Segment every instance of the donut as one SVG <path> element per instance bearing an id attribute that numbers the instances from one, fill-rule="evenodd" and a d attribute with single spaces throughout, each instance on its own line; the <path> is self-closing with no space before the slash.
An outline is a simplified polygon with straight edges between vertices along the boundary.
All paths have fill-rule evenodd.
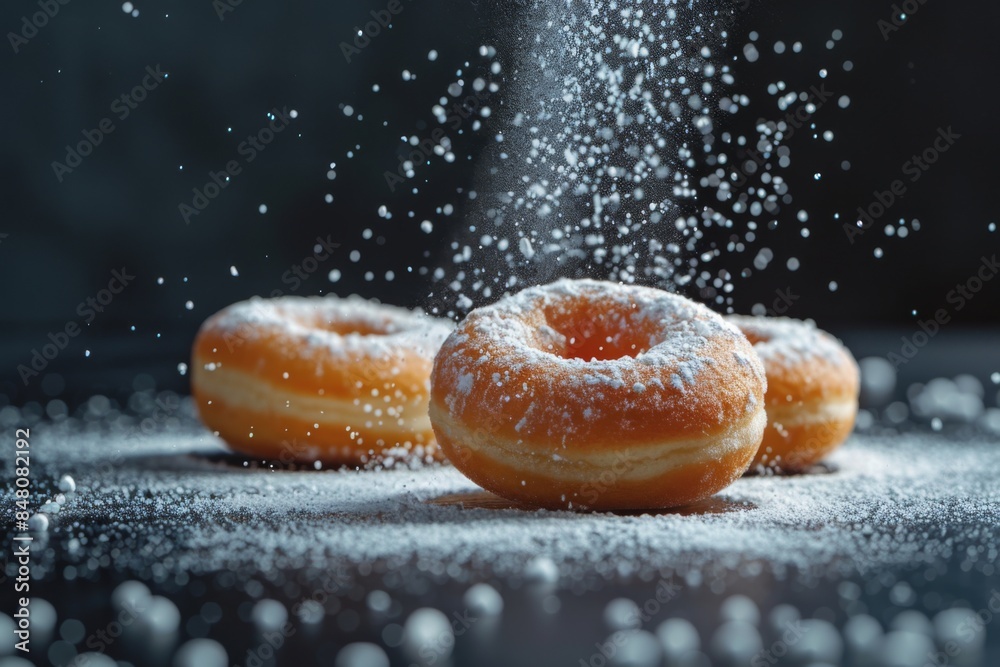
<path id="1" fill-rule="evenodd" d="M 768 423 L 761 446 L 751 469 L 761 471 L 768 469 L 778 472 L 801 472 L 819 461 L 843 443 L 852 431 L 857 414 L 860 383 L 859 368 L 850 351 L 831 335 L 817 328 L 813 322 L 782 318 L 729 316 L 729 321 L 739 327 L 752 343 L 766 370 L 768 389 L 765 401 Z"/>
<path id="2" fill-rule="evenodd" d="M 418 460 L 434 457 L 438 451 L 427 415 L 430 375 L 434 354 L 453 326 L 405 309 L 373 303 L 357 297 L 288 297 L 269 299 L 256 298 L 231 305 L 209 318 L 200 328 L 193 346 L 191 384 L 200 419 L 234 450 L 246 455 L 285 462 L 359 465 L 374 461 Z"/>
<path id="3" fill-rule="evenodd" d="M 743 474 L 758 449 L 766 422 L 763 400 L 767 386 L 763 366 L 741 331 L 707 308 L 685 298 L 657 289 L 588 280 L 563 280 L 532 288 L 471 312 L 446 339 L 433 364 L 429 413 L 437 441 L 455 467 L 486 490 L 512 501 L 541 508 L 599 510 L 661 509 L 689 504 L 718 492 Z"/>

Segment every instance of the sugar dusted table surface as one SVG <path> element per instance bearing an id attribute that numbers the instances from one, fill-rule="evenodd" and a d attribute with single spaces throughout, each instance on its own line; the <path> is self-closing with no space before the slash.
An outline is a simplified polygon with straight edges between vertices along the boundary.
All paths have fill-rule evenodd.
<path id="1" fill-rule="evenodd" d="M 70 473 L 78 488 L 64 503 L 49 532 L 54 543 L 71 540 L 77 530 L 115 525 L 116 537 L 83 547 L 68 543 L 63 558 L 101 557 L 100 550 L 127 546 L 172 554 L 170 568 L 203 572 L 226 569 L 296 569 L 333 561 L 343 565 L 384 562 L 395 568 L 424 561 L 446 563 L 456 579 L 474 578 L 483 567 L 501 576 L 518 576 L 528 558 L 542 555 L 552 560 L 564 578 L 627 576 L 685 564 L 763 564 L 778 571 L 863 573 L 952 553 L 984 543 L 995 547 L 983 556 L 995 561 L 1000 535 L 1000 443 L 987 439 L 956 442 L 938 435 L 856 436 L 815 473 L 790 477 L 756 476 L 744 478 L 708 501 L 684 510 L 658 513 L 594 514 L 519 509 L 482 491 L 450 466 L 360 471 L 274 469 L 227 454 L 216 438 L 193 429 L 180 433 L 120 439 L 81 434 L 42 433 L 33 440 L 34 466 L 42 465 L 51 481 Z M 116 566 L 142 571 L 142 560 L 123 559 Z"/>
<path id="2" fill-rule="evenodd" d="M 505 597 L 503 648 L 488 660 L 461 641 L 456 644 L 453 664 L 534 664 L 529 655 L 551 655 L 552 664 L 579 664 L 574 658 L 608 634 L 606 604 L 616 597 L 651 600 L 663 580 L 682 591 L 679 601 L 644 625 L 650 632 L 674 614 L 695 622 L 705 643 L 719 627 L 720 605 L 734 593 L 749 595 L 764 614 L 786 603 L 841 628 L 852 614 L 870 612 L 889 630 L 900 610 L 917 610 L 927 619 L 953 606 L 982 607 L 1000 578 L 1000 441 L 973 433 L 856 435 L 822 467 L 805 476 L 748 476 L 700 505 L 672 512 L 600 514 L 525 510 L 485 493 L 451 467 L 350 471 L 274 468 L 227 453 L 218 440 L 189 422 L 165 432 L 132 438 L 53 426 L 32 430 L 32 474 L 39 503 L 56 497 L 59 477 L 72 475 L 77 491 L 66 494 L 46 533 L 37 537 L 33 575 L 41 595 L 78 609 L 84 599 L 100 614 L 107 613 L 109 592 L 121 581 L 135 578 L 174 600 L 184 616 L 196 616 L 207 598 L 237 610 L 211 629 L 234 655 L 247 645 L 245 600 L 274 597 L 290 609 L 320 581 L 335 578 L 342 597 L 334 628 L 316 640 L 334 652 L 349 640 L 381 642 L 397 665 L 389 635 L 419 606 L 461 610 L 463 594 L 473 582 L 488 581 Z M 399 606 L 381 620 L 371 620 L 371 592 L 385 590 Z M 318 650 L 304 635 L 285 650 L 306 660 Z M 987 655 L 996 657 L 996 630 L 990 630 Z M 353 607 L 359 620 L 340 620 Z M 8 477 L 3 501 L 12 501 Z"/>

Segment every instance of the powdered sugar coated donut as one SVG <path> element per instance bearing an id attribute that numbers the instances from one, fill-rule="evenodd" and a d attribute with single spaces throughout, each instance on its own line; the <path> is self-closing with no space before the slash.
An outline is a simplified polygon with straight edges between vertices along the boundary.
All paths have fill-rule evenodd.
<path id="1" fill-rule="evenodd" d="M 739 330 L 708 309 L 685 298 L 655 289 L 586 280 L 564 280 L 530 289 L 473 312 L 450 335 L 435 359 L 429 415 L 438 441 L 453 464 L 474 481 L 500 496 L 542 507 L 606 509 L 662 508 L 686 504 L 713 494 L 744 474 L 758 448 L 765 424 L 763 401 L 766 385 L 763 366 Z"/>
<path id="2" fill-rule="evenodd" d="M 430 370 L 435 353 L 452 325 L 400 308 L 372 303 L 356 297 L 344 299 L 330 296 L 253 299 L 232 305 L 208 319 L 200 329 L 193 349 L 192 388 L 201 419 L 234 449 L 250 455 L 285 461 L 355 464 L 397 456 L 427 458 L 438 452 L 427 415 Z"/>
<path id="3" fill-rule="evenodd" d="M 768 380 L 768 390 L 765 400 L 769 424 L 753 466 L 791 472 L 800 471 L 819 461 L 844 442 L 853 428 L 858 409 L 860 378 L 858 366 L 850 352 L 835 338 L 815 326 L 813 322 L 782 318 L 731 316 L 729 320 L 738 326 L 752 342 L 765 367 Z"/>

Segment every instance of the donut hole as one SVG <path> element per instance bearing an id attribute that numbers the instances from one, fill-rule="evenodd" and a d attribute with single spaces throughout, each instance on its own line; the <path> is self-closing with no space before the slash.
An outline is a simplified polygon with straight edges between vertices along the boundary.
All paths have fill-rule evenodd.
<path id="1" fill-rule="evenodd" d="M 585 361 L 600 361 L 633 358 L 649 349 L 649 338 L 628 312 L 622 313 L 607 309 L 600 310 L 593 304 L 583 304 L 576 308 L 553 310 L 546 314 L 546 325 L 558 334 L 558 344 L 551 345 L 549 351 L 566 359 L 579 359 Z"/>

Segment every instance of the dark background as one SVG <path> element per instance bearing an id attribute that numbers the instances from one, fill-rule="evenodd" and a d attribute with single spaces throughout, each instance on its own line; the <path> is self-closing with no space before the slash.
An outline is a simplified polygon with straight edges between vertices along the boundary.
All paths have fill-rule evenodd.
<path id="1" fill-rule="evenodd" d="M 436 158 L 392 194 L 382 172 L 395 169 L 403 135 L 425 136 L 436 124 L 430 110 L 459 68 L 476 69 L 479 44 L 496 44 L 502 61 L 517 48 L 518 12 L 462 2 L 402 1 L 404 10 L 349 65 L 339 47 L 385 3 L 241 3 L 220 20 L 211 2 L 137 4 L 138 18 L 123 12 L 120 3 L 85 4 L 78 0 L 63 6 L 15 55 L 7 37 L 0 46 L 3 135 L 0 235 L 0 405 L 60 398 L 71 405 L 94 393 L 116 394 L 146 382 L 185 392 L 187 379 L 179 373 L 199 324 L 219 308 L 255 294 L 360 294 L 403 305 L 425 305 L 435 285 L 420 269 L 448 266 L 473 186 L 476 157 L 497 128 L 456 137 L 458 159 L 453 165 Z M 976 273 L 983 255 L 995 253 L 1000 234 L 987 229 L 996 220 L 997 92 L 990 80 L 1000 52 L 994 33 L 1000 14 L 997 4 L 928 1 L 885 41 L 876 22 L 893 14 L 891 2 L 804 3 L 797 0 L 753 0 L 736 22 L 730 52 L 739 54 L 750 30 L 759 30 L 762 56 L 757 64 L 737 60 L 738 89 L 774 109 L 763 88 L 776 79 L 819 82 L 814 72 L 829 67 L 829 87 L 853 100 L 845 111 L 830 103 L 815 114 L 818 125 L 837 134 L 831 145 L 802 131 L 792 140 L 795 162 L 787 174 L 797 201 L 781 210 L 778 229 L 763 232 L 755 249 L 720 261 L 737 276 L 764 245 L 776 251 L 771 267 L 737 283 L 734 307 L 743 312 L 790 287 L 799 298 L 788 315 L 811 318 L 839 335 L 886 331 L 884 349 L 946 303 L 947 292 Z M 939 127 L 951 127 L 963 138 L 872 228 L 851 245 L 840 226 L 902 174 L 902 163 L 931 144 Z M 242 139 L 265 126 L 269 110 L 296 109 L 300 115 L 200 214 L 185 225 L 177 207 L 233 158 Z M 112 101 L 142 81 L 146 67 L 158 65 L 170 76 L 142 103 L 60 184 L 51 165 L 111 112 Z M 16 369 L 69 322 L 81 322 L 76 306 L 106 286 L 113 270 L 123 266 L 137 278 L 37 376 L 22 384 Z M 990 284 L 948 324 L 949 336 L 971 327 L 990 334 L 1000 321 L 996 284 Z M 319 235 L 342 245 L 295 291 L 282 275 L 311 254 Z M 0 9 L 2 32 L 21 31 L 23 17 L 39 11 L 37 3 L 18 0 Z M 900 218 L 920 222 L 920 230 L 904 239 L 886 236 L 881 227 Z M 807 45 L 802 54 L 776 56 L 769 46 L 778 39 Z M 810 210 L 810 238 L 802 239 L 794 216 L 801 207 Z M 845 33 L 832 52 L 823 46 L 835 27 Z M 342 113 L 345 103 L 364 113 L 363 122 Z M 784 267 L 789 255 L 802 261 L 796 273 Z M 451 217 L 436 212 L 446 202 L 456 207 Z M 430 235 L 418 228 L 424 218 L 435 223 Z M 382 204 L 394 213 L 390 221 L 378 216 Z M 404 68 L 417 74 L 416 81 L 402 81 Z M 326 276 L 335 269 L 343 276 L 334 284 Z"/>

